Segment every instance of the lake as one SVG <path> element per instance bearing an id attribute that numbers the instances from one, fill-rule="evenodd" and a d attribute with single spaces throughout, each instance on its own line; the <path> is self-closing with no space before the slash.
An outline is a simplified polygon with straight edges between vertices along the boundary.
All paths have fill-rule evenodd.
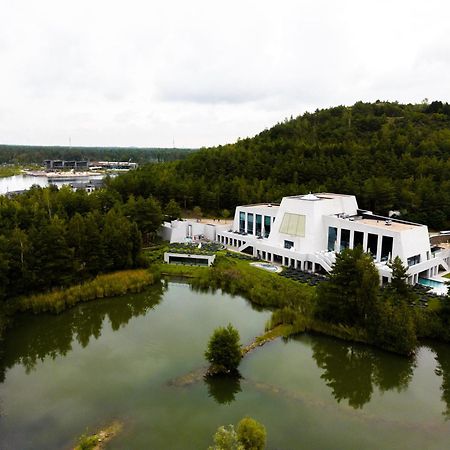
<path id="1" fill-rule="evenodd" d="M 0 369 L 0 449 L 69 449 L 78 436 L 117 419 L 124 423 L 124 431 L 109 443 L 107 449 L 205 449 L 212 444 L 212 436 L 219 425 L 238 422 L 246 414 L 265 424 L 268 434 L 268 449 L 447 449 L 450 436 L 450 422 L 446 422 L 446 413 L 450 411 L 450 347 L 445 345 L 432 344 L 421 347 L 415 362 L 362 345 L 357 345 L 322 336 L 302 335 L 294 339 L 274 341 L 250 353 L 241 363 L 242 379 L 208 381 L 201 379 L 187 385 L 176 383 L 179 377 L 204 365 L 203 352 L 215 327 L 231 323 L 240 331 L 242 344 L 262 333 L 270 312 L 255 309 L 244 299 L 219 292 L 213 293 L 195 292 L 188 284 L 171 282 L 141 294 L 100 300 L 82 304 L 60 315 L 20 316 L 14 328 L 7 334 L 4 359 Z"/>
<path id="2" fill-rule="evenodd" d="M 0 195 L 5 194 L 12 191 L 17 191 L 30 189 L 33 185 L 37 185 L 42 187 L 46 187 L 50 184 L 47 177 L 45 176 L 32 176 L 24 174 L 22 175 L 17 175 L 9 177 L 0 177 Z M 53 181 L 51 184 L 60 187 L 65 184 L 69 184 L 69 181 Z M 89 180 L 85 178 L 83 179 L 75 179 L 70 182 L 86 182 Z M 93 175 L 91 179 L 101 179 L 104 175 Z"/>

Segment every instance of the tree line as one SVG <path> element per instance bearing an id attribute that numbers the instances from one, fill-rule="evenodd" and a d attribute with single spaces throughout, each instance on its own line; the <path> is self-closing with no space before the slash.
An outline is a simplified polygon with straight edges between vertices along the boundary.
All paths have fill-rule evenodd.
<path id="1" fill-rule="evenodd" d="M 43 160 L 47 159 L 80 160 L 86 160 L 97 161 L 101 160 L 118 161 L 126 161 L 131 160 L 138 163 L 153 162 L 163 162 L 181 159 L 185 157 L 196 149 L 178 148 L 155 148 L 115 147 L 77 147 L 55 146 L 34 146 L 12 145 L 0 145 L 0 164 L 4 163 L 9 164 L 41 164 Z"/>
<path id="2" fill-rule="evenodd" d="M 142 266 L 143 262 L 141 254 L 142 241 L 147 242 L 153 237 L 163 218 L 163 211 L 159 202 L 152 197 L 130 196 L 125 202 L 113 191 L 100 190 L 89 195 L 83 191 L 73 192 L 71 188 L 65 186 L 59 190 L 54 187 L 44 188 L 34 187 L 24 194 L 11 198 L 0 196 L 0 300 L 65 286 L 92 278 L 98 274 Z"/>
<path id="3" fill-rule="evenodd" d="M 350 107 L 342 106 L 321 110 L 284 121 L 252 138 L 240 140 L 233 144 L 203 149 L 188 155 L 184 160 L 171 162 L 160 165 L 151 164 L 110 181 L 110 187 L 126 198 L 130 195 L 153 195 L 164 203 L 174 198 L 181 206 L 192 208 L 198 204 L 204 211 L 218 214 L 224 209 L 233 210 L 237 205 L 261 202 L 274 202 L 287 195 L 309 192 L 336 192 L 356 195 L 361 207 L 385 215 L 391 210 L 398 211 L 403 219 L 424 223 L 435 229 L 446 229 L 450 227 L 450 105 L 438 101 L 427 104 L 402 104 L 378 101 L 374 103 L 359 102 Z"/>

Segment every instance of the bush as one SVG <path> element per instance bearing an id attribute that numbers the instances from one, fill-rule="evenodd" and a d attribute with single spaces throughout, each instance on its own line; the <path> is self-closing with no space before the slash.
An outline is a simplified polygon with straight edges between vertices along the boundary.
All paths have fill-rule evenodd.
<path id="1" fill-rule="evenodd" d="M 216 329 L 210 339 L 205 355 L 206 359 L 211 363 L 210 373 L 225 373 L 236 372 L 242 357 L 241 350 L 239 332 L 230 324 L 226 327 L 221 327 Z"/>
<path id="2" fill-rule="evenodd" d="M 266 443 L 266 430 L 264 426 L 255 420 L 249 417 L 245 417 L 238 423 L 237 430 L 237 436 L 238 440 L 242 445 L 245 450 L 264 450 Z"/>

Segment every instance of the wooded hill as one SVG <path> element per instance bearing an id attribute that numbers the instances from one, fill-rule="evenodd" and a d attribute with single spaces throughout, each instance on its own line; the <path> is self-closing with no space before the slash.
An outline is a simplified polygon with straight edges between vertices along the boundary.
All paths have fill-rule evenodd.
<path id="1" fill-rule="evenodd" d="M 131 194 L 147 196 L 154 195 L 164 204 L 172 199 L 189 208 L 199 206 L 205 211 L 218 213 L 225 209 L 232 210 L 236 205 L 260 202 L 274 202 L 286 195 L 324 191 L 355 194 L 361 207 L 385 214 L 390 210 L 400 210 L 401 218 L 427 224 L 434 229 L 450 229 L 450 105 L 437 101 L 427 104 L 402 104 L 377 101 L 373 103 L 357 103 L 350 107 L 341 106 L 321 110 L 284 121 L 252 138 L 243 139 L 233 144 L 202 149 L 189 155 L 186 159 L 161 165 L 150 164 L 139 170 L 112 180 L 110 187 L 117 190 L 125 199 Z"/>

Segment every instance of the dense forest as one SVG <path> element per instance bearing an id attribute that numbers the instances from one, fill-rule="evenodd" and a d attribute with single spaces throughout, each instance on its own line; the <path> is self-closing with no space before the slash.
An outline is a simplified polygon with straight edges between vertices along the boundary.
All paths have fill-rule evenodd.
<path id="1" fill-rule="evenodd" d="M 284 121 L 252 138 L 243 139 L 233 144 L 200 150 L 189 155 L 183 160 L 158 165 L 151 164 L 111 181 L 109 188 L 118 191 L 124 200 L 131 194 L 144 196 L 153 195 L 165 204 L 173 198 L 181 205 L 189 208 L 200 206 L 205 212 L 220 213 L 223 209 L 231 210 L 237 205 L 264 201 L 274 202 L 286 195 L 324 191 L 355 194 L 361 207 L 385 215 L 391 210 L 400 211 L 401 218 L 426 224 L 435 229 L 450 229 L 450 105 L 437 101 L 427 104 L 402 104 L 377 101 L 373 103 L 357 103 L 350 107 L 342 106 L 321 110 Z"/>
<path id="2" fill-rule="evenodd" d="M 41 164 L 43 160 L 48 159 L 82 160 L 99 161 L 103 160 L 114 161 L 126 161 L 131 160 L 138 163 L 155 162 L 164 162 L 182 159 L 194 151 L 194 149 L 174 148 L 155 148 L 115 147 L 75 147 L 53 146 L 33 146 L 11 145 L 0 145 L 0 164 Z"/>
<path id="3" fill-rule="evenodd" d="M 0 196 L 0 300 L 70 285 L 91 278 L 100 273 L 137 267 L 142 264 L 140 253 L 143 240 L 147 241 L 159 226 L 162 220 L 162 211 L 159 203 L 156 199 L 130 196 L 124 203 L 116 193 L 106 190 L 99 190 L 89 195 L 84 191 L 73 192 L 71 188 L 65 186 L 59 190 L 55 187 L 44 188 L 34 187 L 24 194 L 11 198 Z"/>

